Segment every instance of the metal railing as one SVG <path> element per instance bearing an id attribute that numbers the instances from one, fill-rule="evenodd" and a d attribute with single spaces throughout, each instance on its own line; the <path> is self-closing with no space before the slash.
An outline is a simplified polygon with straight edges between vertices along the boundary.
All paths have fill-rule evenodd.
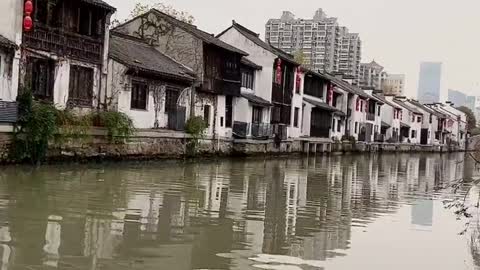
<path id="1" fill-rule="evenodd" d="M 249 138 L 256 139 L 265 139 L 272 138 L 274 133 L 274 129 L 272 124 L 268 123 L 248 123 L 239 121 L 235 121 L 233 125 L 233 133 L 234 137 L 239 138 L 245 139 Z"/>

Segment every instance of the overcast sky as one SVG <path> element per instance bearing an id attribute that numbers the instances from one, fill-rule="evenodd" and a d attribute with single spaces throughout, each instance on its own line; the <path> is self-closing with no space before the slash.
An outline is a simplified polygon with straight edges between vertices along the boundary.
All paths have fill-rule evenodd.
<path id="1" fill-rule="evenodd" d="M 416 97 L 418 85 L 419 62 L 424 61 L 434 61 L 443 62 L 442 93 L 446 99 L 446 92 L 449 88 L 480 96 L 480 72 L 479 68 L 480 58 L 480 0 L 308 0 L 243 0 L 239 1 L 223 0 L 164 0 L 163 3 L 174 6 L 177 10 L 187 11 L 195 17 L 195 24 L 204 31 L 217 34 L 230 25 L 233 19 L 264 36 L 265 23 L 270 18 L 279 18 L 284 10 L 290 10 L 298 17 L 311 18 L 317 8 L 323 8 L 328 16 L 339 18 L 339 23 L 349 28 L 351 32 L 359 32 L 363 42 L 363 62 L 375 60 L 384 66 L 389 73 L 404 73 L 407 77 L 407 96 Z M 126 17 L 136 1 L 132 0 L 105 0 L 117 8 L 117 17 L 121 19 Z M 159 1 L 151 0 L 143 0 L 142 3 L 154 3 Z"/>

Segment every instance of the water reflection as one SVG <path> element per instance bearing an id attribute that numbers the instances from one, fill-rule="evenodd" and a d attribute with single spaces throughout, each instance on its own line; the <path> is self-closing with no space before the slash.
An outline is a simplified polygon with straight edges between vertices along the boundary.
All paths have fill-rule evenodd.
<path id="1" fill-rule="evenodd" d="M 235 160 L 183 164 L 175 162 L 154 163 L 145 165 L 127 164 L 100 166 L 52 166 L 30 171 L 20 167 L 3 169 L 0 173 L 0 270 L 34 267 L 94 269 L 262 269 L 335 269 L 331 262 L 348 260 L 355 266 L 355 243 L 367 243 L 360 234 L 371 230 L 376 233 L 371 224 L 384 220 L 390 222 L 392 230 L 398 228 L 396 216 L 408 208 L 407 218 L 412 232 L 431 232 L 440 221 L 435 215 L 435 205 L 446 195 L 439 189 L 455 179 L 474 176 L 461 154 L 441 155 L 400 155 L 311 157 L 307 159 Z"/>

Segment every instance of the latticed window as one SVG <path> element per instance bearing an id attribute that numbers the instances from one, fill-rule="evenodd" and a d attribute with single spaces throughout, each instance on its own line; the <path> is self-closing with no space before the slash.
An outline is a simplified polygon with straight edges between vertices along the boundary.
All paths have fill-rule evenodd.
<path id="1" fill-rule="evenodd" d="M 32 57 L 28 57 L 27 60 L 26 76 L 26 80 L 27 88 L 30 88 L 35 98 L 43 100 L 53 101 L 53 92 L 55 76 L 55 62 L 52 60 Z"/>
<path id="2" fill-rule="evenodd" d="M 167 86 L 166 91 L 165 111 L 166 113 L 170 112 L 174 112 L 176 110 L 178 98 L 179 98 L 180 90 L 180 89 L 173 87 Z"/>
<path id="3" fill-rule="evenodd" d="M 70 71 L 69 94 L 69 101 L 75 105 L 92 106 L 93 88 L 94 72 L 92 68 L 88 68 L 80 66 L 71 66 Z"/>
<path id="4" fill-rule="evenodd" d="M 148 89 L 147 84 L 142 82 L 134 81 L 133 83 L 132 81 L 131 100 L 131 108 L 134 109 L 146 110 L 147 109 L 147 105 Z"/>

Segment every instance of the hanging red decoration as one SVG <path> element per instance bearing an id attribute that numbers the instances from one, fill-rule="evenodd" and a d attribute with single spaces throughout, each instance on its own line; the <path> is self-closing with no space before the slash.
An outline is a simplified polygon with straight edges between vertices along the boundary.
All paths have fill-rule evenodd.
<path id="1" fill-rule="evenodd" d="M 282 82 L 282 69 L 281 65 L 282 63 L 281 59 L 277 59 L 276 76 L 276 84 L 281 84 Z"/>
<path id="2" fill-rule="evenodd" d="M 356 100 L 356 111 L 359 111 L 360 107 L 360 100 L 358 97 Z"/>
<path id="3" fill-rule="evenodd" d="M 31 17 L 29 16 L 25 16 L 23 23 L 23 27 L 25 31 L 30 31 L 33 27 L 33 21 Z"/>
<path id="4" fill-rule="evenodd" d="M 332 105 L 333 103 L 333 92 L 334 88 L 333 84 L 329 84 L 327 99 L 327 104 Z"/>
<path id="5" fill-rule="evenodd" d="M 302 72 L 301 67 L 298 67 L 296 73 L 296 93 L 300 94 L 302 80 L 301 79 Z"/>
<path id="6" fill-rule="evenodd" d="M 24 8 L 24 13 L 25 15 L 30 16 L 33 12 L 33 2 L 31 0 L 27 0 L 25 3 Z"/>

